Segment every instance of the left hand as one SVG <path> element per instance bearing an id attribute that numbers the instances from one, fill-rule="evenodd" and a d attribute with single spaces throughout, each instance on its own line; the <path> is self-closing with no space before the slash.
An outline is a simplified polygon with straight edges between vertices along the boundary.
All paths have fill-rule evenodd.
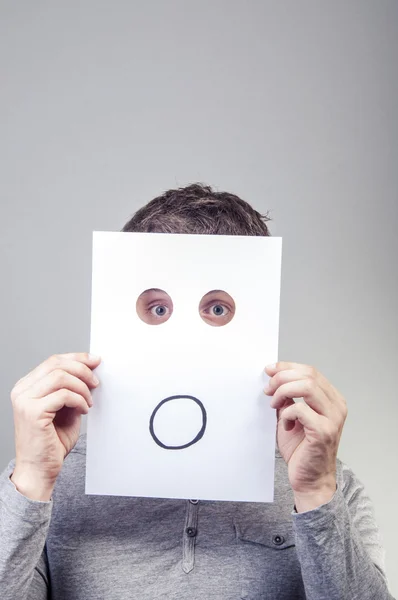
<path id="1" fill-rule="evenodd" d="M 272 397 L 270 405 L 278 411 L 277 439 L 280 453 L 288 465 L 288 475 L 295 496 L 296 510 L 300 512 L 311 510 L 330 501 L 336 490 L 336 462 L 338 447 L 347 413 L 347 407 L 343 397 L 324 376 L 311 366 L 288 362 L 278 362 L 277 364 L 266 367 L 265 371 L 270 377 L 268 387 L 263 391 Z M 298 398 L 303 398 L 305 402 L 294 402 Z"/>

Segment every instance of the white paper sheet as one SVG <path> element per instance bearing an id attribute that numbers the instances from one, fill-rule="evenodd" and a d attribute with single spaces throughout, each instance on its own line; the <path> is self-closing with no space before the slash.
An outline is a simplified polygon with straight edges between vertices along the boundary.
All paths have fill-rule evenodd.
<path id="1" fill-rule="evenodd" d="M 94 405 L 88 416 L 87 439 L 86 493 L 111 495 L 263 502 L 273 502 L 276 415 L 263 391 L 267 378 L 264 373 L 265 365 L 277 361 L 282 238 L 133 233 L 93 232 L 93 247 L 91 352 L 103 357 L 97 373 L 101 383 L 93 395 Z M 173 301 L 173 311 L 167 322 L 157 325 L 145 323 L 137 314 L 136 303 L 140 295 L 147 289 L 163 289 Z M 210 325 L 201 318 L 198 308 L 202 297 L 212 290 L 224 290 L 235 301 L 235 313 L 230 323 L 219 327 Z"/>

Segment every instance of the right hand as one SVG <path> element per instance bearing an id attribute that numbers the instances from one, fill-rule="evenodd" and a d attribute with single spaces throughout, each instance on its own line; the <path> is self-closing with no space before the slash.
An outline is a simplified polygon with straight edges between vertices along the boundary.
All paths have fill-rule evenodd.
<path id="1" fill-rule="evenodd" d="M 101 359 L 85 353 L 72 353 L 60 355 L 54 355 L 16 383 L 11 393 L 11 398 L 14 412 L 16 459 L 15 468 L 11 479 L 22 494 L 35 500 L 50 500 L 54 485 L 65 458 L 76 444 L 80 431 L 81 414 L 87 414 L 93 403 L 90 390 L 96 387 L 99 383 L 92 371 L 100 364 Z"/>

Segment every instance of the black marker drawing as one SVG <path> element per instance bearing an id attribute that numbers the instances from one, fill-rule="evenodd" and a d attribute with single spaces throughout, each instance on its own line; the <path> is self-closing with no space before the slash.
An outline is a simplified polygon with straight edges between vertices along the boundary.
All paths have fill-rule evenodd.
<path id="1" fill-rule="evenodd" d="M 195 397 L 187 395 L 175 395 L 164 399 L 156 406 L 150 418 L 149 429 L 151 435 L 156 444 L 162 448 L 170 450 L 179 450 L 184 449 L 198 442 L 203 436 L 205 432 L 207 423 L 207 414 L 203 403 Z M 202 424 L 201 428 L 195 437 L 189 442 L 185 444 L 177 446 L 170 446 L 163 443 L 156 435 L 154 429 L 154 423 L 155 417 L 159 409 L 166 403 L 176 399 L 188 399 L 193 401 L 200 407 L 202 415 Z"/>

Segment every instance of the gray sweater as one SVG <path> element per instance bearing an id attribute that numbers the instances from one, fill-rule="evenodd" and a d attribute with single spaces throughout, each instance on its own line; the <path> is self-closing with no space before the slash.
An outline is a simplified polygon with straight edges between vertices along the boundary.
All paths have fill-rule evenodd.
<path id="1" fill-rule="evenodd" d="M 349 468 L 338 461 L 338 488 L 331 502 L 310 512 L 296 514 L 285 462 L 277 451 L 274 504 L 263 504 L 100 496 L 89 496 L 84 493 L 86 438 L 82 435 L 75 448 L 66 459 L 50 502 L 33 501 L 20 494 L 9 478 L 13 469 L 13 461 L 0 477 L 0 600 L 131 600 L 171 599 L 216 600 L 384 600 L 391 599 L 386 582 L 382 551 L 371 503 L 361 484 Z M 114 468 L 129 468 L 124 462 Z"/>

